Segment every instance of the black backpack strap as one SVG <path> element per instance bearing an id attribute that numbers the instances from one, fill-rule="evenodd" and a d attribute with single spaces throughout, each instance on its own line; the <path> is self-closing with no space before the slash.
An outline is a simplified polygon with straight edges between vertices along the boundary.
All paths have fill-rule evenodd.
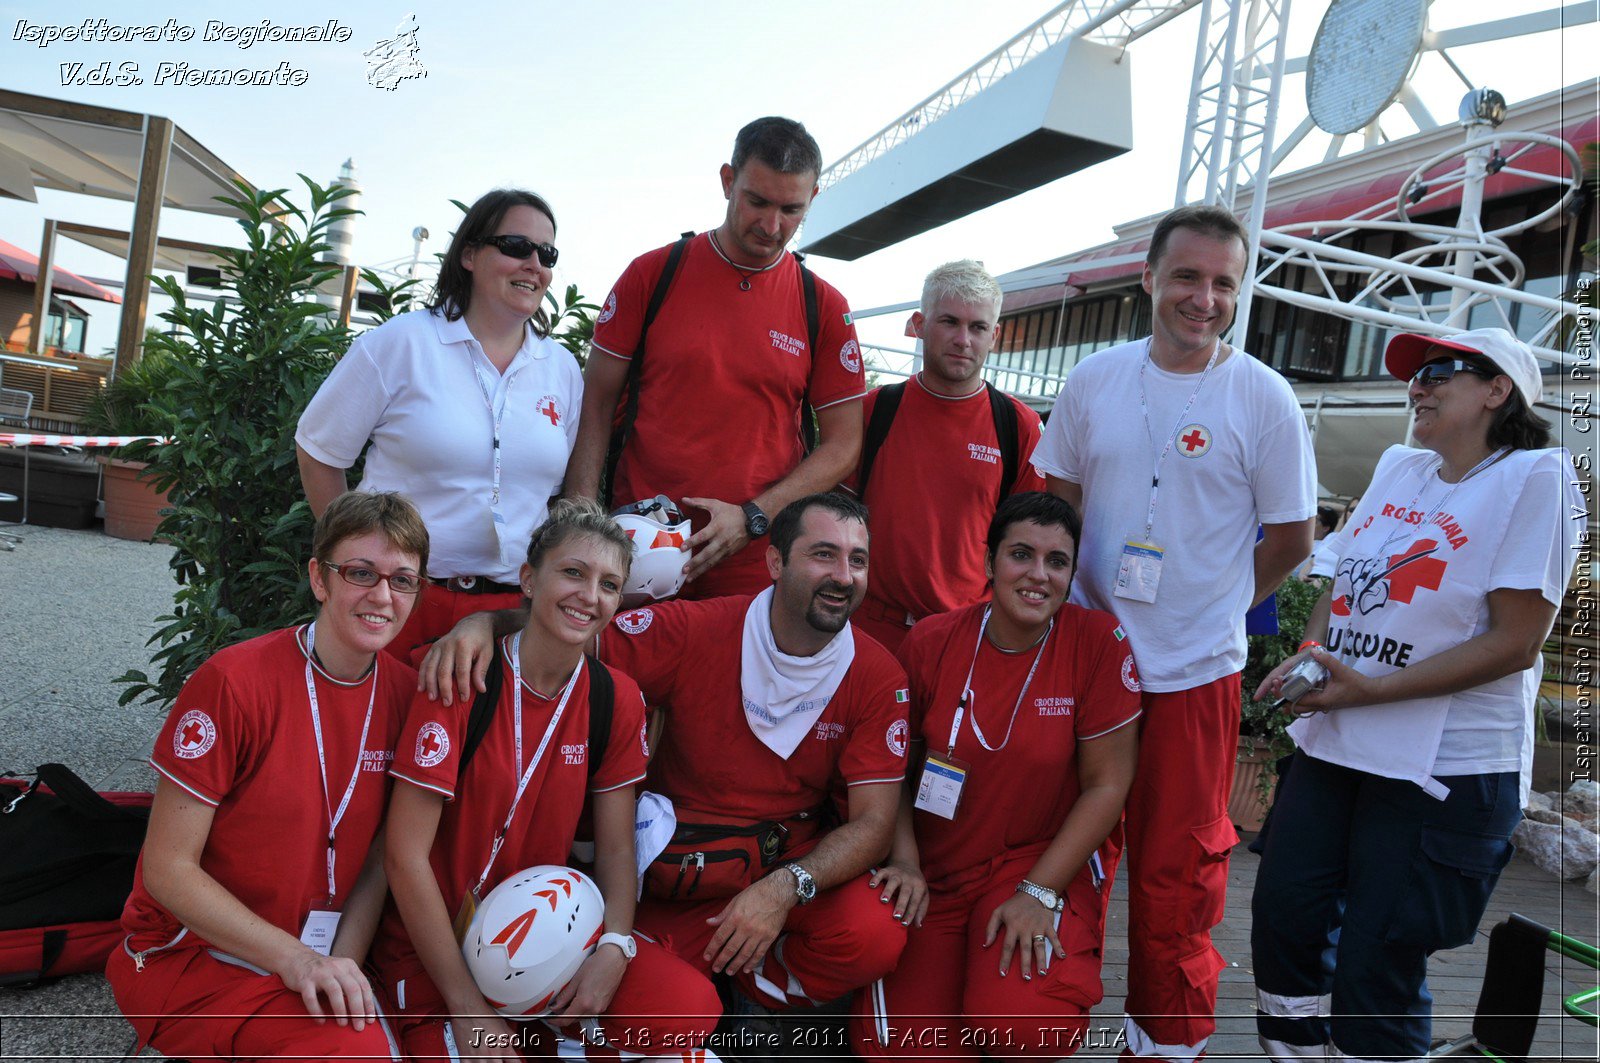
<path id="1" fill-rule="evenodd" d="M 119 806 L 109 801 L 69 768 L 59 763 L 45 763 L 37 766 L 37 780 L 51 790 L 63 803 L 82 816 L 95 820 L 117 821 L 148 818 L 147 810 L 133 810 Z"/>
<path id="2" fill-rule="evenodd" d="M 615 683 L 607 667 L 591 654 L 587 659 L 589 674 L 589 735 L 588 776 L 591 781 L 599 770 L 604 753 L 609 744 L 613 719 L 615 695 Z"/>
<path id="3" fill-rule="evenodd" d="M 907 386 L 904 381 L 879 388 L 871 417 L 865 431 L 857 484 L 858 497 L 864 499 L 876 455 L 886 439 Z"/>
<path id="4" fill-rule="evenodd" d="M 820 332 L 820 308 L 815 276 L 804 263 L 804 257 L 797 252 L 794 256 L 799 270 L 801 281 L 808 336 L 808 349 L 814 364 L 818 356 L 817 345 Z M 804 453 L 809 454 L 815 449 L 817 441 L 815 413 L 810 403 L 808 393 L 800 408 L 801 435 Z"/>
<path id="5" fill-rule="evenodd" d="M 988 394 L 1001 458 L 1002 474 L 999 497 L 1001 502 L 1009 496 L 1016 482 L 1020 455 L 1018 415 L 1012 400 L 1003 392 L 986 382 L 985 386 Z"/>
<path id="6" fill-rule="evenodd" d="M 638 340 L 628 367 L 628 375 L 621 416 L 613 430 L 608 449 L 602 493 L 609 498 L 617 464 L 637 417 L 642 363 L 645 352 L 647 335 L 664 302 L 687 247 L 696 234 L 692 230 L 681 234 L 670 250 L 645 311 Z M 615 500 L 607 502 L 608 508 Z"/>
<path id="7" fill-rule="evenodd" d="M 504 676 L 504 669 L 497 647 L 485 677 L 485 691 L 477 695 L 470 710 L 461 754 L 457 768 L 457 776 L 459 780 L 488 731 L 495 715 Z"/>

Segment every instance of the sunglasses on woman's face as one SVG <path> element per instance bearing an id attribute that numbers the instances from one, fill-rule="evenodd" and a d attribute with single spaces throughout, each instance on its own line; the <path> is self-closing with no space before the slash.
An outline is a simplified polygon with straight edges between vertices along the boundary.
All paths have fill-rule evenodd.
<path id="1" fill-rule="evenodd" d="M 515 234 L 504 234 L 483 239 L 481 243 L 494 246 L 504 255 L 513 259 L 524 260 L 537 253 L 540 264 L 546 268 L 553 268 L 558 261 L 559 251 L 554 245 L 547 243 L 537 243 L 524 236 Z"/>
<path id="2" fill-rule="evenodd" d="M 1421 366 L 1413 376 L 1412 381 L 1425 388 L 1430 388 L 1449 381 L 1459 372 L 1467 372 L 1485 379 L 1492 379 L 1495 374 L 1471 363 L 1458 359 L 1433 362 Z"/>

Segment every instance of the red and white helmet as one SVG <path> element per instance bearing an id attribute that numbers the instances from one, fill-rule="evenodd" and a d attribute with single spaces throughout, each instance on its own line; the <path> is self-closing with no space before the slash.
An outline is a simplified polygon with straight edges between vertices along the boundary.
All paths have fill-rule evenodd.
<path id="1" fill-rule="evenodd" d="M 684 568 L 692 555 L 684 545 L 691 533 L 690 523 L 677 506 L 663 494 L 654 498 L 633 503 L 613 511 L 612 516 L 624 530 L 633 544 L 633 559 L 629 577 L 624 586 L 622 608 L 628 609 L 675 595 L 683 584 Z"/>
<path id="2" fill-rule="evenodd" d="M 465 961 L 486 1001 L 505 1018 L 517 1020 L 537 1019 L 550 1012 L 550 1001 L 568 983 L 595 948 L 603 932 L 604 901 L 594 881 L 582 873 L 562 866 L 540 865 L 517 873 L 494 888 L 477 908 L 462 945 Z"/>

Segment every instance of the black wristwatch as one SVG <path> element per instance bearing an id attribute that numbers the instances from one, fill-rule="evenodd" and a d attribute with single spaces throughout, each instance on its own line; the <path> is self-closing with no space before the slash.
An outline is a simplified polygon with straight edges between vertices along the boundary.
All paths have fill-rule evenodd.
<path id="1" fill-rule="evenodd" d="M 759 538 L 767 534 L 769 527 L 769 519 L 754 501 L 747 501 L 741 507 L 745 515 L 745 525 L 747 532 L 752 539 Z"/>

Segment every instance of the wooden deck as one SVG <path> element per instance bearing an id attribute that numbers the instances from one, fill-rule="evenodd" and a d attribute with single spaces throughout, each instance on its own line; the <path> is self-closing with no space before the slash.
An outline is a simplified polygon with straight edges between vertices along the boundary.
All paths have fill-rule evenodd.
<path id="1" fill-rule="evenodd" d="M 1518 857 L 1505 869 L 1473 944 L 1434 955 L 1429 968 L 1429 984 L 1435 999 L 1434 1039 L 1452 1039 L 1469 1032 L 1481 984 L 1490 928 L 1514 912 L 1590 942 L 1600 941 L 1600 902 L 1580 884 L 1562 883 Z M 1207 1058 L 1212 1061 L 1262 1059 L 1254 1028 L 1254 987 L 1249 948 L 1249 901 L 1260 859 L 1240 844 L 1233 853 L 1226 918 L 1214 933 L 1214 942 L 1230 965 L 1221 974 L 1218 1004 L 1218 1030 L 1209 1043 Z M 1596 1030 L 1563 1015 L 1561 998 L 1596 984 L 1597 973 L 1581 964 L 1551 954 L 1547 966 L 1542 1016 L 1532 1058 L 1555 1060 L 1600 1060 L 1600 1043 Z M 1106 1040 L 1120 1025 L 1126 982 L 1126 897 L 1120 872 L 1108 922 L 1104 979 L 1106 998 L 1094 1011 L 1090 1045 L 1098 1030 Z M 1086 1047 L 1075 1058 L 1108 1058 L 1116 1051 Z"/>

